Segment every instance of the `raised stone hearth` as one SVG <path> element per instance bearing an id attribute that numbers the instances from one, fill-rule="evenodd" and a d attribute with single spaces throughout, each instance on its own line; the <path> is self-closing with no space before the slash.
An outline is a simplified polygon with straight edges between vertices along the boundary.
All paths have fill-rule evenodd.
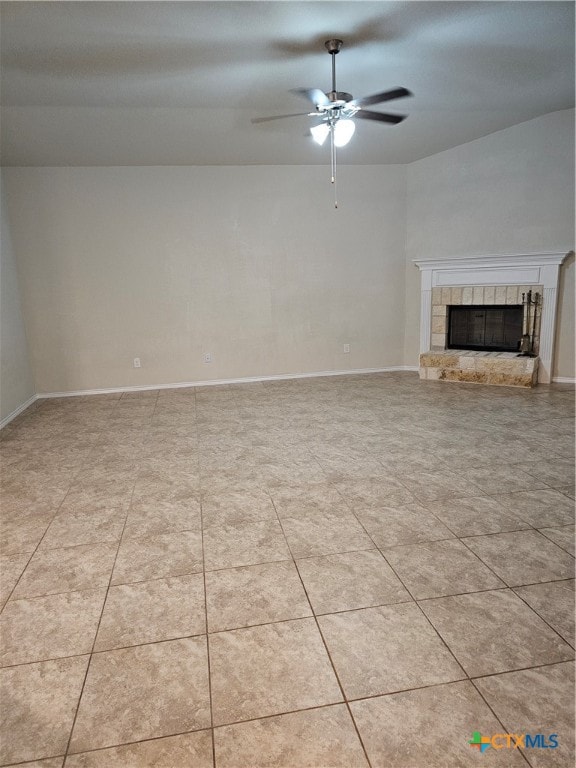
<path id="1" fill-rule="evenodd" d="M 448 350 L 429 352 L 420 354 L 420 379 L 477 383 L 505 386 L 531 387 L 537 384 L 539 358 L 519 356 L 515 353 L 501 352 L 483 352 L 463 350 Z"/>

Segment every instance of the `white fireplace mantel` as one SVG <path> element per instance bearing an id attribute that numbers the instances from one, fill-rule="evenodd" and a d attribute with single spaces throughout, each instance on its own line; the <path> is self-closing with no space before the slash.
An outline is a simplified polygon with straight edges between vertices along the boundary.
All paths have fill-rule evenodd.
<path id="1" fill-rule="evenodd" d="M 568 253 L 533 253 L 527 254 L 480 255 L 427 260 L 423 259 L 413 260 L 421 272 L 421 296 L 420 353 L 428 352 L 431 347 L 432 311 L 432 289 L 438 287 L 518 285 L 543 285 L 543 292 L 539 355 L 540 359 L 539 378 L 540 383 L 549 383 L 552 379 L 555 323 L 556 318 L 559 269 Z"/>

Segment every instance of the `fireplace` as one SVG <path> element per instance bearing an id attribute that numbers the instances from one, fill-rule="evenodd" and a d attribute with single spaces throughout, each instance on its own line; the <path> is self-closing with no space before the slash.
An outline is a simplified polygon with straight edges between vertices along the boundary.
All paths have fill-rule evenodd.
<path id="1" fill-rule="evenodd" d="M 471 306 L 453 305 L 448 305 L 448 323 L 446 348 L 451 349 L 509 352 L 519 351 L 523 330 L 523 320 L 524 310 L 522 305 L 475 305 Z"/>
<path id="2" fill-rule="evenodd" d="M 420 333 L 420 377 L 442 379 L 480 381 L 487 383 L 506 383 L 499 369 L 508 368 L 512 371 L 523 367 L 522 377 L 529 377 L 531 382 L 550 383 L 552 376 L 559 268 L 568 254 L 556 253 L 481 255 L 414 260 L 421 272 Z M 520 335 L 524 356 L 518 358 L 518 347 L 514 345 L 514 351 L 496 351 L 493 346 L 481 351 L 476 349 L 462 350 L 461 339 L 457 345 L 460 351 L 447 348 L 449 306 L 474 307 L 474 311 L 486 308 L 495 309 L 503 306 L 519 308 L 530 291 L 533 297 L 539 293 L 539 301 L 525 312 L 523 329 Z M 448 358 L 456 360 L 453 364 L 469 372 L 463 380 L 462 370 L 444 372 Z M 485 372 L 494 369 L 493 381 L 486 381 Z M 439 359 L 424 364 L 421 357 L 428 357 Z M 511 333 L 504 330 L 505 344 L 512 341 L 506 339 Z M 519 385 L 527 385 L 525 381 L 519 381 Z"/>

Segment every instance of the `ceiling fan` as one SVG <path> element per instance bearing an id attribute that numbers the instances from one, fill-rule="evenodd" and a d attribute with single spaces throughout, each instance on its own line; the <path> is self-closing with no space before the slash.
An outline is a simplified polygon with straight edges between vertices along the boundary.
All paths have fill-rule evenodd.
<path id="1" fill-rule="evenodd" d="M 312 137 L 321 146 L 329 135 L 331 140 L 331 156 L 332 170 L 331 183 L 336 184 L 336 147 L 345 146 L 351 139 L 355 131 L 354 117 L 395 125 L 403 121 L 407 116 L 366 110 L 365 107 L 407 97 L 413 95 L 407 88 L 399 87 L 372 95 L 356 99 L 350 93 L 337 91 L 335 57 L 343 45 L 343 41 L 339 39 L 332 39 L 325 42 L 325 47 L 332 59 L 332 90 L 326 93 L 317 88 L 293 89 L 291 92 L 306 98 L 314 105 L 314 111 L 254 118 L 251 123 L 259 123 L 291 117 L 306 116 L 320 118 L 321 122 L 313 126 L 310 130 Z"/>

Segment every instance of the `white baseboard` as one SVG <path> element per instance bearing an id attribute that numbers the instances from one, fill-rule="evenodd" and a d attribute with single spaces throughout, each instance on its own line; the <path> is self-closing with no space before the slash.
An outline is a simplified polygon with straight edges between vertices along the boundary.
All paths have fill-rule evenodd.
<path id="1" fill-rule="evenodd" d="M 168 384 L 92 389 L 83 390 L 40 393 L 33 396 L 7 416 L 0 421 L 0 429 L 2 429 L 37 400 L 64 397 L 70 397 L 156 390 L 174 389 L 207 386 L 215 386 L 227 384 L 243 384 L 270 381 L 276 381 L 334 376 L 358 375 L 375 373 L 398 372 L 419 372 L 419 366 L 391 366 L 380 368 L 369 368 L 359 369 L 276 375 L 227 379 L 181 382 Z M 553 383 L 576 384 L 576 379 L 568 377 L 553 377 Z"/>
<path id="2" fill-rule="evenodd" d="M 0 422 L 0 429 L 4 428 L 8 424 L 20 414 L 24 411 L 36 401 L 39 397 L 38 395 L 34 395 L 7 416 L 3 418 Z"/>
<path id="3" fill-rule="evenodd" d="M 83 390 L 40 393 L 36 397 L 41 399 L 95 395 L 156 390 L 172 389 L 233 384 L 240 384 L 297 379 L 333 376 L 358 375 L 374 373 L 413 371 L 418 372 L 418 366 L 391 366 L 391 367 L 317 372 L 238 378 L 181 382 L 168 384 L 107 388 Z"/>

